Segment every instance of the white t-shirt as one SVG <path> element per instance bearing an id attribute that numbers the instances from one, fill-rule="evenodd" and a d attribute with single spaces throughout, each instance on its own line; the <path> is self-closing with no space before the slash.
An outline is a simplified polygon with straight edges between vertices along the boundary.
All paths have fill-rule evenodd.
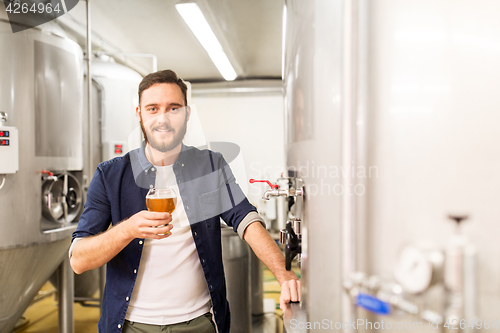
<path id="1" fill-rule="evenodd" d="M 209 293 L 204 275 L 198 256 L 188 219 L 181 198 L 172 166 L 157 167 L 156 182 L 155 187 L 160 188 L 170 187 L 177 193 L 177 204 L 172 216 L 173 227 L 171 236 L 161 240 L 146 239 L 144 245 L 137 278 L 127 311 L 126 319 L 133 322 L 158 325 L 167 325 L 190 320 L 210 311 L 211 306 Z"/>

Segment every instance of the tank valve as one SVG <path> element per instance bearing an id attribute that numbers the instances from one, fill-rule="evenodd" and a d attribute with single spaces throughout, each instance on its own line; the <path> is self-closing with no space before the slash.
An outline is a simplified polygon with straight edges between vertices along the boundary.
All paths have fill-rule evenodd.
<path id="1" fill-rule="evenodd" d="M 269 180 L 260 180 L 250 179 L 249 182 L 251 183 L 260 182 L 264 182 L 268 184 L 271 188 L 272 189 L 278 189 L 279 187 L 280 186 L 276 184 L 272 184 Z"/>
<path id="2" fill-rule="evenodd" d="M 0 112 L 0 122 L 3 123 L 7 121 L 8 119 L 8 114 L 4 112 Z"/>
<path id="3" fill-rule="evenodd" d="M 461 222 L 466 220 L 468 219 L 468 215 L 450 215 L 452 214 L 448 215 L 448 218 L 456 222 L 456 230 L 455 230 L 457 234 L 460 234 L 460 228 Z"/>
<path id="4" fill-rule="evenodd" d="M 58 179 L 58 177 L 56 176 L 51 172 L 47 170 L 42 170 L 42 179 L 45 180 L 50 180 L 57 181 Z"/>
<path id="5" fill-rule="evenodd" d="M 300 220 L 295 219 L 287 221 L 286 229 L 280 231 L 281 241 L 284 238 L 285 241 L 281 243 L 285 244 L 285 260 L 286 270 L 290 271 L 292 262 L 296 255 L 300 255 L 301 251 L 301 239 L 300 234 L 298 235 L 295 230 L 300 229 Z"/>
<path id="6" fill-rule="evenodd" d="M 280 242 L 281 244 L 285 244 L 286 242 L 286 229 L 281 229 L 280 232 Z"/>
<path id="7" fill-rule="evenodd" d="M 280 243 L 285 245 L 285 261 L 286 269 L 290 272 L 292 261 L 297 255 L 300 262 L 301 246 L 301 222 L 300 218 L 294 218 L 287 221 L 285 228 L 280 230 Z M 303 191 L 302 187 L 297 185 L 296 188 L 292 186 L 286 189 L 280 190 L 278 184 L 273 184 L 267 180 L 260 180 L 250 179 L 249 183 L 262 182 L 266 183 L 272 188 L 264 193 L 263 200 L 269 200 L 271 196 L 276 197 L 286 197 L 290 198 L 303 197 Z M 296 183 L 301 180 L 296 178 L 286 178 L 290 180 L 295 179 Z M 300 216 L 300 209 L 299 212 L 296 216 Z"/>
<path id="8" fill-rule="evenodd" d="M 293 229 L 296 234 L 299 238 L 300 240 L 301 236 L 301 220 L 296 218 L 294 219 L 293 220 Z"/>
<path id="9" fill-rule="evenodd" d="M 250 179 L 249 182 L 251 183 L 260 182 L 264 182 L 268 184 L 271 188 L 271 189 L 266 191 L 263 196 L 264 201 L 265 200 L 269 200 L 271 196 L 276 197 L 283 196 L 287 197 L 291 196 L 295 197 L 304 195 L 303 194 L 303 192 L 302 188 L 295 188 L 291 187 L 285 190 L 279 190 L 279 185 L 275 184 L 272 184 L 270 181 L 266 180 L 260 180 Z"/>

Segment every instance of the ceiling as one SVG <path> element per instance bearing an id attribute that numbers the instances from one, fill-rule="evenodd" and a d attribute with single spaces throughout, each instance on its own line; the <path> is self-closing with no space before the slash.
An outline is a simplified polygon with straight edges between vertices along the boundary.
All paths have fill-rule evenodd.
<path id="1" fill-rule="evenodd" d="M 224 80 L 203 48 L 176 10 L 175 5 L 180 0 L 90 0 L 91 24 L 93 34 L 93 49 L 118 50 L 125 52 L 156 54 L 158 61 L 158 69 L 173 69 L 184 79 L 193 82 L 206 82 Z M 236 63 L 238 79 L 281 79 L 282 10 L 284 0 L 192 0 L 198 2 L 222 43 L 229 58 Z M 152 71 L 151 59 L 130 57 L 126 61 L 143 75 Z M 69 14 L 73 19 L 79 21 L 81 29 L 86 21 L 86 1 L 81 1 Z M 85 41 L 80 35 L 79 43 L 85 46 Z"/>

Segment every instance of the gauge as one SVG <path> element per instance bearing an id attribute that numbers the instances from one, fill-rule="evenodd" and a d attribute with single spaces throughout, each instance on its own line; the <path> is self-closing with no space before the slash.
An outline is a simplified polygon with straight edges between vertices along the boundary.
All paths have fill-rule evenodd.
<path id="1" fill-rule="evenodd" d="M 399 256 L 398 260 L 395 267 L 395 277 L 397 281 L 402 287 L 405 292 L 416 294 L 423 292 L 430 287 L 432 281 L 433 271 L 433 264 L 429 261 L 425 251 L 414 246 L 406 246 Z"/>

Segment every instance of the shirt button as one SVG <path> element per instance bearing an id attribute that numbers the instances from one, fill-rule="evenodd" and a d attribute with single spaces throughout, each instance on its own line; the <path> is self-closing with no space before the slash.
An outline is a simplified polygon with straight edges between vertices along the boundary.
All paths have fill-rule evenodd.
<path id="1" fill-rule="evenodd" d="M 195 230 L 194 235 L 197 236 L 197 232 Z"/>
<path id="2" fill-rule="evenodd" d="M 143 243 L 142 239 L 141 241 L 140 239 L 139 244 L 142 245 Z"/>
<path id="3" fill-rule="evenodd" d="M 126 297 L 126 301 L 129 301 L 129 297 Z"/>
<path id="4" fill-rule="evenodd" d="M 190 207 L 186 205 L 186 209 L 188 210 L 189 208 Z"/>
<path id="5" fill-rule="evenodd" d="M 137 273 L 137 271 L 138 270 L 134 269 L 134 273 Z"/>
<path id="6" fill-rule="evenodd" d="M 183 168 L 184 166 L 184 164 L 180 164 L 182 165 Z"/>
<path id="7" fill-rule="evenodd" d="M 121 328 L 121 324 L 118 324 L 118 328 Z"/>
<path id="8" fill-rule="evenodd" d="M 155 187 L 151 184 L 150 187 L 151 188 Z"/>
<path id="9" fill-rule="evenodd" d="M 210 284 L 209 288 L 212 292 L 213 289 L 213 286 L 211 285 Z"/>
<path id="10" fill-rule="evenodd" d="M 216 311 L 214 311 L 214 315 L 216 315 Z"/>
<path id="11" fill-rule="evenodd" d="M 155 171 L 155 170 L 154 166 L 152 169 L 151 167 L 151 171 Z"/>

